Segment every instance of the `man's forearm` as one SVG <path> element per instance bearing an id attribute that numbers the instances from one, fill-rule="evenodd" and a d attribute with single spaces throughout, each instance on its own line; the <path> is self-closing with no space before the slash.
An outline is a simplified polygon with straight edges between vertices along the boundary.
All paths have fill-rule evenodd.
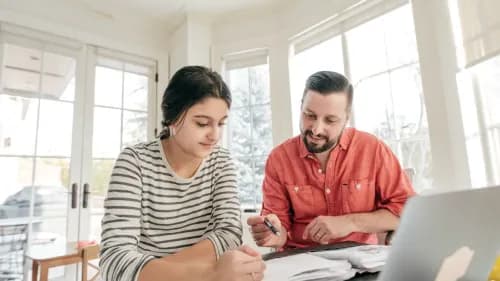
<path id="1" fill-rule="evenodd" d="M 399 224 L 399 218 L 389 211 L 385 209 L 380 209 L 373 212 L 367 213 L 361 213 L 345 215 L 351 220 L 353 224 L 354 232 L 373 233 L 387 232 L 388 231 L 396 230 Z"/>

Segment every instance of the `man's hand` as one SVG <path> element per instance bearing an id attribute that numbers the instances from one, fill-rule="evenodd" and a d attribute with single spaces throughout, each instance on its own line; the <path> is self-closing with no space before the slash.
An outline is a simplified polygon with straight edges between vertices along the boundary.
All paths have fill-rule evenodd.
<path id="1" fill-rule="evenodd" d="M 355 231 L 355 225 L 351 219 L 347 216 L 319 216 L 310 222 L 305 229 L 303 233 L 303 239 L 305 240 L 309 239 L 315 242 L 322 244 L 328 244 L 330 240 L 347 236 L 348 235 Z"/>
<path id="2" fill-rule="evenodd" d="M 286 240 L 286 231 L 282 228 L 281 223 L 278 217 L 274 214 L 270 214 L 266 216 L 252 216 L 247 219 L 247 223 L 250 227 L 251 232 L 254 240 L 258 246 L 267 247 L 271 247 L 280 248 L 285 244 Z M 279 236 L 273 233 L 263 222 L 266 217 L 278 231 L 279 230 L 280 234 Z"/>
<path id="3" fill-rule="evenodd" d="M 242 246 L 235 250 L 232 250 L 225 253 L 220 257 L 216 265 L 214 278 L 211 280 L 218 281 L 259 281 L 263 280 L 265 265 L 259 253 L 247 246 Z"/>

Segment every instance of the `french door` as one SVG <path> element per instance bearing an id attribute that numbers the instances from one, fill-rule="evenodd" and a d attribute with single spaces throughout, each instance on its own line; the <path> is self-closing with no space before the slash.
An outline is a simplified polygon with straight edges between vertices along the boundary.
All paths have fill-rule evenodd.
<path id="1" fill-rule="evenodd" d="M 0 226 L 26 224 L 27 249 L 32 255 L 63 252 L 71 242 L 82 240 L 100 240 L 100 220 L 103 214 L 103 202 L 114 160 L 123 147 L 153 138 L 155 114 L 156 88 L 154 77 L 157 69 L 154 62 L 87 45 L 51 37 L 33 36 L 0 24 Z M 0 260 L 10 256 L 13 262 L 1 262 L 0 271 L 18 275 L 20 269 L 18 259 L 23 256 L 8 247 L 9 236 L 0 231 Z M 49 274 L 50 279 L 75 280 L 76 268 L 72 266 L 53 270 Z M 29 273 L 25 267 L 22 272 Z"/>

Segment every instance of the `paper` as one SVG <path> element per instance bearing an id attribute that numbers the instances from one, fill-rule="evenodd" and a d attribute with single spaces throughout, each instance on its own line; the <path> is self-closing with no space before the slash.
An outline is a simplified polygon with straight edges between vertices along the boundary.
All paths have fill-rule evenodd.
<path id="1" fill-rule="evenodd" d="M 310 254 L 299 254 L 286 257 L 279 258 L 266 261 L 266 270 L 264 276 L 264 281 L 294 281 L 317 280 L 332 280 L 330 281 L 345 280 L 354 276 L 356 272 L 347 260 L 329 260 Z"/>
<path id="2" fill-rule="evenodd" d="M 375 272 L 380 271 L 383 266 L 384 266 L 388 256 L 390 248 L 390 246 L 380 245 L 366 245 L 355 247 L 340 249 L 325 251 L 311 253 L 317 256 L 327 259 L 336 260 L 347 260 L 351 263 L 353 267 L 359 269 L 360 272 L 366 271 Z"/>

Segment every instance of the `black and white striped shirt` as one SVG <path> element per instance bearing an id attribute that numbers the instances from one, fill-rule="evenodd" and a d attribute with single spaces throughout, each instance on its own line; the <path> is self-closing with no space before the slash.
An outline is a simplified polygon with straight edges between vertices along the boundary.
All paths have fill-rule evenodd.
<path id="1" fill-rule="evenodd" d="M 242 229 L 240 208 L 236 185 L 236 170 L 227 150 L 217 147 L 203 162 L 198 170 L 192 178 L 186 179 L 176 176 L 166 160 L 160 139 L 124 149 L 115 163 L 105 203 L 105 214 L 102 221 L 101 251 L 100 268 L 105 281 L 130 281 L 137 280 L 138 274 L 145 264 L 152 259 L 168 255 L 207 239 L 212 242 L 218 258 L 224 251 L 241 245 Z"/>

